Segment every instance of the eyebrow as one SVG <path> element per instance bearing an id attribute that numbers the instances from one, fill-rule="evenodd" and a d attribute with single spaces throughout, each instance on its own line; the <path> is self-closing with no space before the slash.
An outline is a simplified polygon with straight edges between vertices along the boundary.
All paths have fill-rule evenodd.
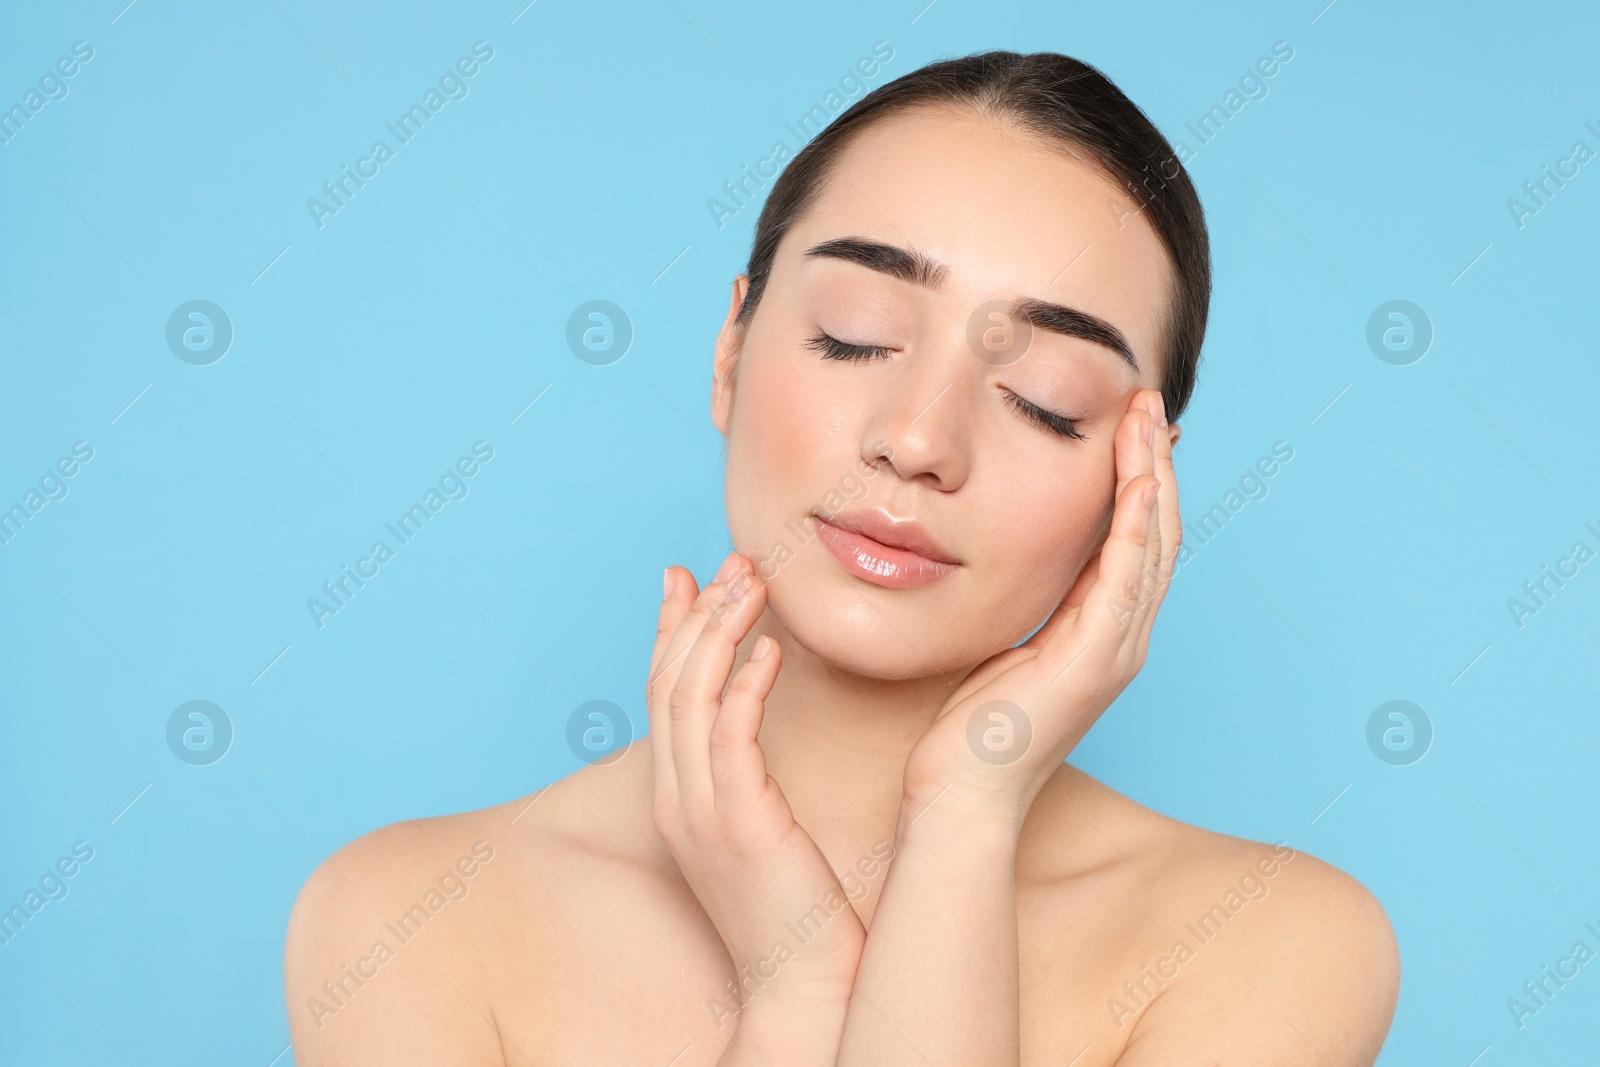
<path id="1" fill-rule="evenodd" d="M 930 289 L 939 289 L 948 275 L 948 268 L 923 253 L 860 237 L 851 236 L 826 240 L 806 250 L 805 255 L 835 258 L 859 264 L 877 272 Z M 1110 322 L 1084 311 L 1025 296 L 1013 302 L 1009 314 L 1014 321 L 1025 321 L 1035 328 L 1092 342 L 1115 352 L 1136 374 L 1140 374 L 1140 366 L 1125 336 Z"/>
<path id="2" fill-rule="evenodd" d="M 1123 359 L 1137 376 L 1141 369 L 1126 339 L 1118 329 L 1105 320 L 1080 310 L 1031 298 L 1022 298 L 1012 303 L 1011 318 L 1025 320 L 1036 328 L 1087 340 L 1110 349 Z"/>
<path id="3" fill-rule="evenodd" d="M 948 268 L 935 262 L 925 254 L 860 237 L 843 237 L 825 241 L 807 250 L 806 255 L 838 258 L 865 266 L 880 273 L 930 289 L 940 288 L 948 274 Z"/>

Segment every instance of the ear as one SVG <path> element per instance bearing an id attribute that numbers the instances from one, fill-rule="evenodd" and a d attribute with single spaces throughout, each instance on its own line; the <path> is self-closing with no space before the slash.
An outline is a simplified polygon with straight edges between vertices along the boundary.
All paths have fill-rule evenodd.
<path id="1" fill-rule="evenodd" d="M 744 339 L 746 328 L 737 324 L 736 319 L 745 299 L 749 284 L 748 275 L 740 274 L 733 281 L 730 305 L 724 322 L 717 336 L 714 348 L 713 378 L 711 396 L 711 412 L 713 422 L 719 432 L 727 436 L 732 404 L 735 374 Z"/>
<path id="2" fill-rule="evenodd" d="M 1182 433 L 1181 426 L 1175 422 L 1169 424 L 1170 438 L 1170 445 L 1174 447 L 1176 446 Z"/>

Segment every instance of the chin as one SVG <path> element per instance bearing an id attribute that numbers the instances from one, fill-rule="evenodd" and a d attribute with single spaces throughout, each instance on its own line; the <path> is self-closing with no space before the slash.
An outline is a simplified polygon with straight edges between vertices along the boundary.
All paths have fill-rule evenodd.
<path id="1" fill-rule="evenodd" d="M 971 590 L 961 586 L 969 576 L 959 570 L 934 584 L 914 590 L 890 590 L 847 575 L 820 546 L 809 546 L 769 578 L 767 609 L 790 639 L 813 655 L 846 673 L 892 682 L 939 675 L 954 676 L 1025 638 L 1044 618 L 1044 607 L 1034 619 L 971 603 Z"/>

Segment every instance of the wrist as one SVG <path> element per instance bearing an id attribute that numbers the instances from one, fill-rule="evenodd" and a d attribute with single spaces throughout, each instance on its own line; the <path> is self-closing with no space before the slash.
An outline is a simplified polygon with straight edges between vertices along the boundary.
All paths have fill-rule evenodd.
<path id="1" fill-rule="evenodd" d="M 736 1031 L 719 1063 L 728 1064 L 755 1064 L 834 1065 L 842 1040 L 850 995 L 847 990 L 841 997 L 800 999 L 777 997 L 751 1000 L 739 1014 Z"/>
<path id="2" fill-rule="evenodd" d="M 947 846 L 958 843 L 966 849 L 1014 851 L 1020 837 L 1022 824 L 1030 805 L 1024 799 L 971 791 L 956 785 L 950 785 L 929 797 L 907 791 L 902 797 L 897 840 L 906 844 L 927 840 L 936 840 Z"/>

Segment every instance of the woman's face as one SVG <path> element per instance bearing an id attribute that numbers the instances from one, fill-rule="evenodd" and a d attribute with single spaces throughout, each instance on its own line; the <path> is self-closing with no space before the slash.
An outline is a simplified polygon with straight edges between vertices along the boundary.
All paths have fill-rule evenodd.
<path id="1" fill-rule="evenodd" d="M 875 122 L 848 146 L 810 207 L 781 240 L 757 312 L 743 331 L 732 322 L 748 281 L 741 275 L 719 343 L 712 417 L 728 442 L 725 494 L 732 543 L 769 583 L 768 608 L 795 641 L 829 662 L 866 676 L 901 679 L 959 670 L 1018 642 L 1049 615 L 1106 536 L 1115 488 L 1114 431 L 1138 389 L 1159 388 L 1161 327 L 1174 277 L 1160 240 L 1126 193 L 1080 159 L 990 118 L 963 111 L 923 109 Z M 841 512 L 915 521 L 952 561 L 935 580 L 899 587 L 866 577 L 833 552 L 817 514 L 839 518 Z M 1068 309 L 1037 308 L 1017 327 L 1005 310 L 1021 299 Z M 1061 419 L 1034 422 L 1017 399 Z M 905 574 L 868 558 L 868 569 Z M 1129 361 L 1104 328 L 1125 340 Z"/>

